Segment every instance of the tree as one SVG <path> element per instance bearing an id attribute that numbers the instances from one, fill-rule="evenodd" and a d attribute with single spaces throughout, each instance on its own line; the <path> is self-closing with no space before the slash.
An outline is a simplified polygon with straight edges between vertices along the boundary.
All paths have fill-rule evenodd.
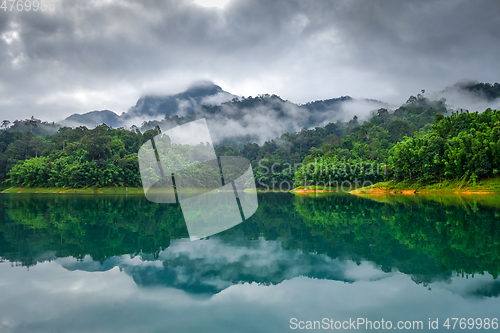
<path id="1" fill-rule="evenodd" d="M 91 160 L 96 160 L 105 159 L 111 156 L 111 149 L 110 144 L 112 140 L 109 135 L 89 135 L 82 138 L 82 143 L 84 143 L 89 156 Z"/>
<path id="2" fill-rule="evenodd" d="M 24 122 L 25 125 L 29 128 L 31 133 L 33 133 L 33 129 L 37 127 L 40 120 L 37 119 L 32 116 L 31 119 L 26 119 Z"/>
<path id="3" fill-rule="evenodd" d="M 397 142 L 399 140 L 404 136 L 408 136 L 412 134 L 410 127 L 407 122 L 406 122 L 402 120 L 395 120 L 388 124 L 387 130 L 393 142 Z"/>
<path id="4" fill-rule="evenodd" d="M 35 157 L 38 157 L 42 151 L 42 150 L 44 147 L 44 140 L 38 137 L 34 137 L 29 141 L 28 148 L 34 151 L 35 153 Z"/>
<path id="5" fill-rule="evenodd" d="M 406 104 L 412 104 L 416 102 L 417 100 L 417 98 L 416 97 L 412 95 L 413 96 L 410 96 L 406 102 Z"/>
<path id="6" fill-rule="evenodd" d="M 10 121 L 8 120 L 3 120 L 2 123 L 1 127 L 5 128 L 4 129 L 5 131 L 10 123 Z"/>
<path id="7" fill-rule="evenodd" d="M 436 124 L 440 122 L 444 117 L 442 114 L 436 114 L 434 119 L 434 123 Z"/>
<path id="8" fill-rule="evenodd" d="M 60 141 L 62 141 L 62 147 L 63 151 L 65 149 L 65 145 L 68 138 L 72 131 L 73 130 L 69 127 L 60 127 L 57 133 L 60 137 Z"/>

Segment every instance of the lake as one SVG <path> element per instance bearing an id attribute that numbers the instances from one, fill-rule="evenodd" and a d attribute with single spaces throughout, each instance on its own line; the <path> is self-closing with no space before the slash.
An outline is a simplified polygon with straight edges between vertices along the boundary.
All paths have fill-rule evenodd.
<path id="1" fill-rule="evenodd" d="M 500 196 L 462 197 L 448 195 L 420 196 L 384 196 L 371 199 L 339 194 L 316 197 L 303 197 L 282 193 L 259 194 L 259 209 L 250 219 L 222 233 L 197 241 L 190 242 L 180 208 L 175 205 L 150 203 L 142 196 L 0 194 L 0 332 L 211 332 L 374 331 L 499 331 L 500 305 L 500 206 Z"/>

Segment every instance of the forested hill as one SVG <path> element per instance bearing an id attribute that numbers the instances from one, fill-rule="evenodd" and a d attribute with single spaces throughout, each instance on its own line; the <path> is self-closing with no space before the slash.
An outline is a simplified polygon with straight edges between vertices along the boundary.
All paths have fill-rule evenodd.
<path id="1" fill-rule="evenodd" d="M 487 111 L 482 114 L 474 113 L 449 114 L 444 100 L 430 100 L 420 94 L 410 97 L 406 103 L 393 112 L 380 107 L 367 122 L 362 122 L 355 116 L 350 121 L 330 123 L 325 126 L 287 133 L 261 144 L 247 143 L 243 145 L 223 144 L 215 147 L 218 156 L 243 156 L 251 160 L 258 187 L 270 188 L 283 182 L 288 183 L 285 189 L 307 180 L 326 183 L 336 181 L 366 181 L 375 182 L 390 179 L 409 179 L 414 182 L 437 182 L 443 179 L 469 178 L 473 180 L 496 175 L 499 169 L 498 111 Z M 82 126 L 75 128 L 61 127 L 32 118 L 24 121 L 17 121 L 8 129 L 8 123 L 3 124 L 4 129 L 0 131 L 0 180 L 2 188 L 13 186 L 46 187 L 130 186 L 135 187 L 141 185 L 137 153 L 139 148 L 147 141 L 159 133 L 159 127 L 145 131 L 137 129 L 115 129 L 103 124 L 91 130 Z M 242 107 L 258 105 L 264 99 L 282 101 L 278 96 L 263 96 L 256 98 L 248 98 L 234 101 Z M 355 166 L 347 172 L 331 174 L 331 169 L 340 164 Z M 320 105 L 334 104 L 342 101 L 328 100 L 316 105 L 303 105 L 315 109 Z M 308 172 L 303 166 L 311 163 L 322 172 Z M 379 172 L 368 173 L 361 165 L 370 165 Z M 218 114 L 221 109 L 212 106 L 211 112 Z M 389 165 L 380 172 L 380 166 L 385 164 Z"/>
<path id="2" fill-rule="evenodd" d="M 367 172 L 367 170 L 380 170 L 379 166 L 389 163 L 390 150 L 406 136 L 413 136 L 416 131 L 428 131 L 434 122 L 448 112 L 443 100 L 437 101 L 432 101 L 420 95 L 411 96 L 405 104 L 391 113 L 382 108 L 367 122 L 362 124 L 357 123 L 357 118 L 351 121 L 344 137 L 329 136 L 322 144 L 311 147 L 309 153 L 303 160 L 304 167 L 299 167 L 293 178 L 296 183 L 302 183 L 305 179 L 314 183 L 320 182 L 326 184 L 336 181 L 362 182 L 366 181 L 375 182 L 384 180 L 386 171 Z M 348 165 L 354 167 L 346 172 L 334 172 L 339 169 L 339 165 Z M 308 165 L 312 163 L 314 166 L 311 170 Z M 367 164 L 372 167 L 366 168 Z"/>
<path id="3" fill-rule="evenodd" d="M 129 128 L 133 126 L 138 126 L 142 132 L 159 126 L 164 130 L 198 119 L 205 118 L 211 133 L 213 142 L 217 144 L 229 142 L 240 147 L 249 142 L 256 142 L 260 144 L 278 137 L 287 132 L 296 132 L 304 128 L 309 128 L 352 117 L 349 111 L 353 106 L 365 116 L 369 112 L 389 105 L 380 101 L 363 99 L 355 99 L 348 96 L 324 100 L 319 100 L 302 105 L 291 102 L 273 94 L 264 94 L 253 97 L 237 96 L 225 91 L 220 87 L 210 82 L 205 82 L 194 85 L 185 91 L 174 95 L 145 95 L 138 99 L 137 103 L 126 112 L 120 115 L 108 110 L 90 112 L 83 114 L 74 114 L 62 121 L 61 125 L 74 127 L 83 126 L 91 128 L 104 123 L 114 128 L 121 127 Z"/>
<path id="4" fill-rule="evenodd" d="M 333 148 L 326 145 L 320 150 L 310 149 L 313 153 L 304 159 L 304 165 L 295 174 L 295 181 L 299 183 L 307 180 L 313 184 L 320 183 L 324 186 L 335 181 L 363 182 L 368 180 L 372 184 L 378 181 L 390 180 L 423 186 L 441 182 L 445 180 L 455 181 L 459 180 L 463 184 L 476 185 L 476 181 L 497 176 L 500 169 L 500 111 L 488 109 L 482 113 L 463 111 L 454 113 L 446 117 L 440 114 L 435 114 L 434 123 L 429 131 L 425 131 L 426 125 L 421 129 L 395 143 L 388 141 L 388 133 L 377 129 L 369 123 L 362 126 L 357 132 L 357 139 L 350 150 L 344 150 L 340 147 Z M 379 162 L 388 163 L 382 172 L 373 171 L 376 167 L 366 168 L 366 164 L 373 164 L 373 158 L 378 158 Z M 348 168 L 342 173 L 334 172 L 341 169 L 341 165 L 347 164 Z M 340 144 L 345 144 L 350 136 L 347 136 Z M 372 143 L 386 143 L 378 146 Z M 313 167 L 309 168 L 307 163 L 312 163 Z M 366 125 L 369 129 L 363 130 Z"/>
<path id="5" fill-rule="evenodd" d="M 166 129 L 197 119 L 205 118 L 209 127 L 214 144 L 228 144 L 240 147 L 249 142 L 255 142 L 260 144 L 278 137 L 285 133 L 293 133 L 305 128 L 312 128 L 321 124 L 340 121 L 346 117 L 346 112 L 343 108 L 349 103 L 363 103 L 366 113 L 388 105 L 379 101 L 356 100 L 348 96 L 337 98 L 317 101 L 303 105 L 299 105 L 283 99 L 276 95 L 265 94 L 254 97 L 247 97 L 235 98 L 219 105 L 205 105 L 185 115 L 166 115 L 160 120 L 147 121 L 142 124 L 141 130 L 151 129 L 157 126 Z"/>
<path id="6" fill-rule="evenodd" d="M 103 125 L 90 129 L 79 127 L 74 129 L 66 127 L 61 128 L 55 133 L 42 138 L 34 134 L 38 126 L 28 123 L 27 131 L 21 132 L 4 130 L 0 132 L 0 176 L 4 186 L 52 187 L 119 186 L 140 186 L 137 152 L 141 145 L 159 133 L 159 128 L 142 132 L 137 129 L 132 130 L 116 129 Z M 389 155 L 389 149 L 406 135 L 411 135 L 416 130 L 429 128 L 436 116 L 447 112 L 443 101 L 430 101 L 420 96 L 410 98 L 407 103 L 392 113 L 382 108 L 368 122 L 361 124 L 356 116 L 348 122 L 331 123 L 325 126 L 293 133 L 285 133 L 280 138 L 266 142 L 262 145 L 249 143 L 240 148 L 224 145 L 216 147 L 217 155 L 237 155 L 246 157 L 252 162 L 259 186 L 268 185 L 275 181 L 287 181 L 292 182 L 294 175 L 286 166 L 307 162 L 317 157 L 334 158 L 349 163 L 361 159 L 375 163 L 386 163 Z M 271 174 L 267 168 L 276 165 Z"/>

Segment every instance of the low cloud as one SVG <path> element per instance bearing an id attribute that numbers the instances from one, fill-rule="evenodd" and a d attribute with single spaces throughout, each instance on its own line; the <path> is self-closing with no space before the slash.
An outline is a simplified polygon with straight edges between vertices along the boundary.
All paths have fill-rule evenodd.
<path id="1" fill-rule="evenodd" d="M 482 112 L 488 108 L 495 109 L 500 109 L 500 98 L 492 99 L 488 98 L 484 93 L 478 92 L 473 92 L 467 89 L 468 86 L 478 83 L 471 81 L 463 81 L 449 87 L 438 93 L 433 93 L 433 98 L 436 99 L 445 98 L 447 106 L 455 110 L 468 110 L 471 112 L 476 112 L 474 111 Z"/>
<path id="2" fill-rule="evenodd" d="M 369 120 L 375 111 L 381 108 L 397 108 L 397 106 L 384 103 L 379 101 L 369 100 L 350 100 L 342 103 L 340 120 L 345 121 L 349 121 L 356 115 L 360 121 L 365 121 Z"/>
<path id="3" fill-rule="evenodd" d="M 106 109 L 122 114 L 139 96 L 153 91 L 163 94 L 176 92 L 196 80 L 215 80 L 231 92 L 240 96 L 274 93 L 297 104 L 346 95 L 377 99 L 400 105 L 412 94 L 421 90 L 437 91 L 464 78 L 487 82 L 498 80 L 498 65 L 500 21 L 498 15 L 500 4 L 497 0 L 460 1 L 450 0 L 407 1 L 387 0 L 376 2 L 369 0 L 338 1 L 318 0 L 313 5 L 299 0 L 232 0 L 222 8 L 201 7 L 191 0 L 167 1 L 113 0 L 105 1 L 68 1 L 56 0 L 56 11 L 34 12 L 0 11 L 0 114 L 4 119 L 35 117 L 50 121 L 63 119 L 71 114 Z"/>

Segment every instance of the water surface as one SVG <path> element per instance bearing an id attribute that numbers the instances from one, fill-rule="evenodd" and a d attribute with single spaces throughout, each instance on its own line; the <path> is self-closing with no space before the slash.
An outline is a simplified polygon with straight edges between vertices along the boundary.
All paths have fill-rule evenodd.
<path id="1" fill-rule="evenodd" d="M 291 322 L 332 320 L 339 321 L 363 319 L 373 321 L 390 320 L 395 327 L 398 321 L 422 321 L 424 329 L 413 328 L 406 331 L 428 331 L 429 320 L 439 319 L 438 331 L 450 331 L 443 324 L 447 318 L 500 318 L 500 282 L 497 278 L 500 268 L 500 201 L 497 196 L 484 199 L 446 196 L 426 197 L 387 197 L 374 200 L 348 195 L 338 195 L 316 198 L 271 193 L 259 195 L 259 210 L 249 220 L 227 231 L 200 241 L 190 242 L 179 206 L 152 203 L 139 196 L 31 195 L 0 195 L 0 332 L 291 332 Z M 361 326 L 358 331 L 378 331 Z"/>

